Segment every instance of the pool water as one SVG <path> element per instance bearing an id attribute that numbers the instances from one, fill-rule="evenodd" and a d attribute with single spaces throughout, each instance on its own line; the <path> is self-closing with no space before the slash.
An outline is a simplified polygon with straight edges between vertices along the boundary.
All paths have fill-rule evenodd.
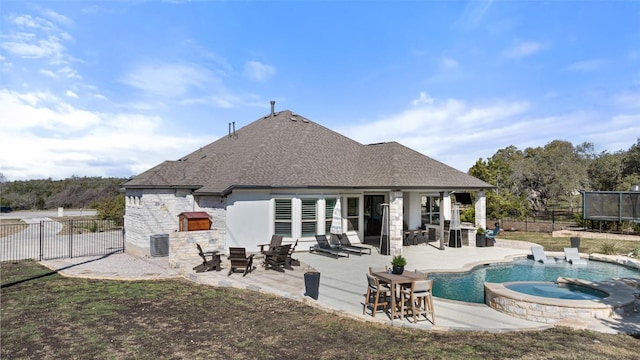
<path id="1" fill-rule="evenodd" d="M 593 300 L 605 298 L 608 294 L 599 290 L 573 284 L 558 284 L 542 282 L 527 282 L 525 283 L 515 283 L 506 286 L 508 289 L 525 294 L 544 297 L 557 299 L 580 300 Z"/>
<path id="2" fill-rule="evenodd" d="M 429 279 L 434 279 L 433 292 L 434 296 L 453 300 L 476 303 L 484 303 L 484 282 L 498 283 L 520 281 L 534 281 L 555 282 L 558 277 L 564 277 L 575 278 L 592 281 L 603 281 L 618 277 L 640 278 L 640 270 L 609 263 L 591 260 L 585 265 L 572 265 L 563 261 L 559 261 L 554 264 L 544 264 L 526 259 L 528 260 L 517 260 L 512 263 L 479 266 L 469 272 L 459 273 L 429 273 Z"/>

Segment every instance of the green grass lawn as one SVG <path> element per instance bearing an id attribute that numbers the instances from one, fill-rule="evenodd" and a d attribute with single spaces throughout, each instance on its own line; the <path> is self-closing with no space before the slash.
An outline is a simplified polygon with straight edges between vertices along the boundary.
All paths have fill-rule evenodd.
<path id="1" fill-rule="evenodd" d="M 204 286 L 183 280 L 139 281 L 132 282 L 70 278 L 61 276 L 35 263 L 1 264 L 1 289 L 0 335 L 2 359 L 280 359 L 579 359 L 638 359 L 640 338 L 628 335 L 614 335 L 558 328 L 550 330 L 506 333 L 447 331 L 428 331 L 394 327 L 349 319 L 325 312 L 296 301 L 252 291 Z"/>
<path id="2" fill-rule="evenodd" d="M 604 239 L 582 237 L 580 244 L 580 253 L 596 253 L 612 255 L 627 255 L 632 252 L 636 256 L 640 256 L 640 241 Z M 514 232 L 502 232 L 498 238 L 527 241 L 535 243 L 544 247 L 545 251 L 558 251 L 562 252 L 565 247 L 570 247 L 570 237 L 553 237 L 548 233 L 512 231 Z"/>

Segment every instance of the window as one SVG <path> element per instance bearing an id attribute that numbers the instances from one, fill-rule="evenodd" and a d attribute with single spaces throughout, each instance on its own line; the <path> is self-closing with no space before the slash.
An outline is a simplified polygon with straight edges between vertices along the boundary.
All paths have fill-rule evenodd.
<path id="1" fill-rule="evenodd" d="M 421 201 L 421 206 L 422 224 L 439 224 L 440 220 L 440 197 L 429 196 L 423 195 Z"/>
<path id="2" fill-rule="evenodd" d="M 302 237 L 310 237 L 316 235 L 317 225 L 317 199 L 311 198 L 305 198 L 301 200 L 302 209 L 301 226 L 301 231 Z"/>
<path id="3" fill-rule="evenodd" d="M 337 200 L 338 199 L 332 198 L 329 198 L 325 199 L 325 233 L 328 235 L 330 232 L 331 222 L 332 224 L 333 211 L 335 207 Z"/>
<path id="4" fill-rule="evenodd" d="M 347 219 L 348 223 L 347 225 L 349 231 L 359 231 L 359 197 L 351 197 L 347 199 Z"/>
<path id="5" fill-rule="evenodd" d="M 291 237 L 292 229 L 292 204 L 291 199 L 275 199 L 275 234 L 280 235 L 284 237 Z"/>

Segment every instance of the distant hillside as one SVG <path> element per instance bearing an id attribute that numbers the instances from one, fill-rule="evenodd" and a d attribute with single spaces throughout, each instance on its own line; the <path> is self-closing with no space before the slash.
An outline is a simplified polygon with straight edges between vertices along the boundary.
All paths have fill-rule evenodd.
<path id="1" fill-rule="evenodd" d="M 120 185 L 128 179 L 122 178 L 80 177 L 75 176 L 64 180 L 54 180 L 50 179 L 19 181 L 0 181 L 0 205 L 8 206 L 15 210 L 52 209 L 60 207 L 71 208 L 94 208 L 100 203 L 116 198 L 119 193 Z M 1 173 L 0 178 L 4 179 Z"/>

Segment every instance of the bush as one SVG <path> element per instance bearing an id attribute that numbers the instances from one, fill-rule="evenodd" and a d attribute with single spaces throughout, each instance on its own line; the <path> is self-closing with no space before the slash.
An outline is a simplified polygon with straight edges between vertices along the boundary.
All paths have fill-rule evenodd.
<path id="1" fill-rule="evenodd" d="M 620 253 L 620 248 L 617 243 L 617 242 L 610 240 L 602 243 L 599 247 L 599 253 L 607 255 L 616 255 Z"/>

